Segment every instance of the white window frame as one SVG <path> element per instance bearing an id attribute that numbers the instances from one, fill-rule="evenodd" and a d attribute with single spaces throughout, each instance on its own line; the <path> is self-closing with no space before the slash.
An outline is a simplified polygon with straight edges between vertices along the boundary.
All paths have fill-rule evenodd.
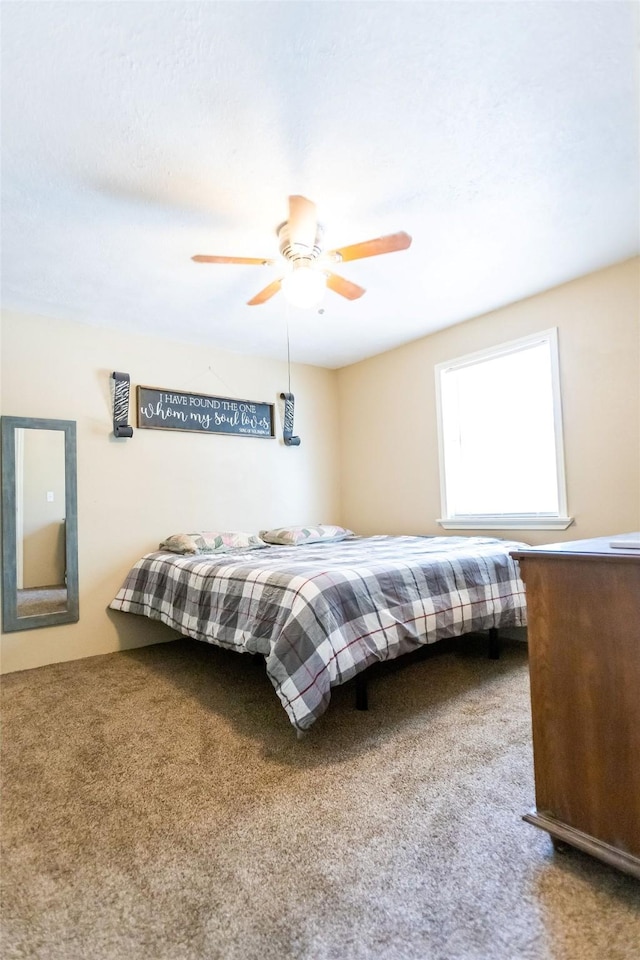
<path id="1" fill-rule="evenodd" d="M 559 530 L 566 529 L 574 520 L 567 515 L 567 501 L 563 435 L 557 328 L 553 328 L 435 365 L 436 400 L 442 517 L 436 520 L 446 530 L 495 530 L 518 529 Z M 547 342 L 550 350 L 551 370 L 551 380 L 555 436 L 558 507 L 557 513 L 510 513 L 457 515 L 450 513 L 447 501 L 447 489 L 445 471 L 445 455 L 441 385 L 441 375 L 445 371 L 475 364 L 537 345 Z M 518 402 L 515 396 L 512 402 Z"/>

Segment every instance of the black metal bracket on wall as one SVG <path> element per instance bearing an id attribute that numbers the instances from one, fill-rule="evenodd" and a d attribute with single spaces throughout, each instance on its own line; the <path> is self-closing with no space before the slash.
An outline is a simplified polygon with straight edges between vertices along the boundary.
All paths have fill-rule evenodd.
<path id="1" fill-rule="evenodd" d="M 133 429 L 128 423 L 130 384 L 130 374 L 114 371 L 112 375 L 114 382 L 113 405 L 113 432 L 115 437 L 120 438 L 131 438 L 133 435 Z"/>
<path id="2" fill-rule="evenodd" d="M 285 400 L 284 415 L 283 437 L 285 445 L 290 446 L 299 446 L 301 441 L 299 436 L 293 436 L 294 410 L 294 395 L 288 392 L 280 393 L 280 398 Z"/>

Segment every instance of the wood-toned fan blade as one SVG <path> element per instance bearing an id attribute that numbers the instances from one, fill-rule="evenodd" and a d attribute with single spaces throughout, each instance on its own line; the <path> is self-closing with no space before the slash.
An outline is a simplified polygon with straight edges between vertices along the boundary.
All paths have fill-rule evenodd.
<path id="1" fill-rule="evenodd" d="M 253 297 L 248 303 L 248 305 L 258 305 L 263 303 L 275 295 L 280 290 L 282 282 L 282 278 L 281 278 L 274 281 Z"/>
<path id="2" fill-rule="evenodd" d="M 203 263 L 233 264 L 256 265 L 271 265 L 277 261 L 271 259 L 257 258 L 233 257 L 222 256 L 196 255 L 192 257 L 192 261 Z"/>
<path id="3" fill-rule="evenodd" d="M 331 272 L 327 272 L 327 287 L 342 296 L 350 300 L 354 300 L 362 296 L 367 290 L 346 279 Z"/>
<path id="4" fill-rule="evenodd" d="M 341 261 L 349 261 L 407 249 L 411 245 L 412 239 L 405 231 L 396 233 L 329 251 L 327 256 L 336 258 Z"/>
<path id="5" fill-rule="evenodd" d="M 289 200 L 289 216 L 288 223 L 289 239 L 292 244 L 300 244 L 306 247 L 314 248 L 317 229 L 317 215 L 316 206 L 311 200 L 299 195 L 290 195 Z"/>

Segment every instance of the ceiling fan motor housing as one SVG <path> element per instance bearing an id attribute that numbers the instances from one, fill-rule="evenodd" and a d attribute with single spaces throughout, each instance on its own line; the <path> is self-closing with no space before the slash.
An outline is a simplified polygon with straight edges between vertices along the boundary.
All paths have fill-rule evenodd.
<path id="1" fill-rule="evenodd" d="M 279 249 L 282 256 L 286 259 L 294 263 L 300 260 L 312 261 L 318 258 L 322 251 L 321 244 L 324 231 L 321 224 L 316 223 L 316 231 L 313 246 L 298 242 L 293 242 L 290 237 L 289 226 L 289 221 L 284 221 L 276 230 L 279 242 Z"/>

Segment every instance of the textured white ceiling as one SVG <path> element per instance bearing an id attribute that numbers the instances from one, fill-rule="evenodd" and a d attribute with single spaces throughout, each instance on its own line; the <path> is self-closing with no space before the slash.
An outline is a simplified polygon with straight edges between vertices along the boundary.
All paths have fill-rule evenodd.
<path id="1" fill-rule="evenodd" d="M 292 359 L 335 368 L 635 255 L 639 247 L 637 6 L 627 2 L 298 2 L 23 2 L 2 4 L 2 292 L 3 306 L 273 357 L 286 357 L 286 324 L 290 327 Z M 327 249 L 404 229 L 414 237 L 411 250 L 343 265 L 338 272 L 368 289 L 364 297 L 351 303 L 328 291 L 320 312 L 288 308 L 281 293 L 260 307 L 245 302 L 279 273 L 278 267 L 201 265 L 190 261 L 194 253 L 276 256 L 275 228 L 285 217 L 290 193 L 302 193 L 317 202 Z"/>

